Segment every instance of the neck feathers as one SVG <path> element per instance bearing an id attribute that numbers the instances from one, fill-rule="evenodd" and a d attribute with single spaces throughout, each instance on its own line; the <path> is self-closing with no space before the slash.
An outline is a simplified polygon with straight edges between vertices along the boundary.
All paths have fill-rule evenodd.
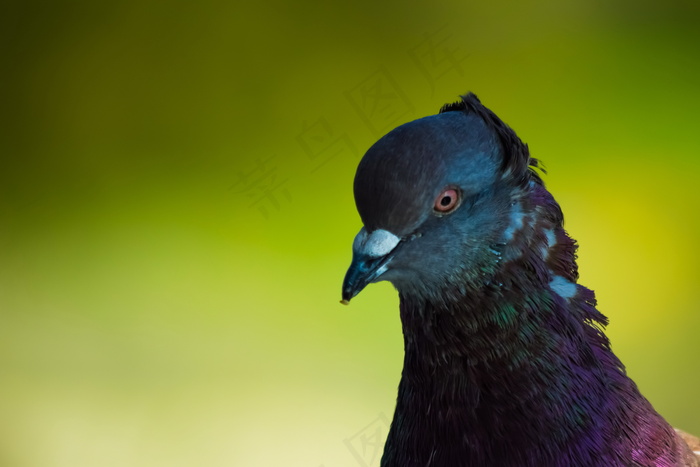
<path id="1" fill-rule="evenodd" d="M 405 360 L 395 416 L 385 450 L 382 466 L 441 465 L 505 466 L 578 465 L 680 465 L 681 448 L 672 429 L 643 398 L 612 351 L 603 330 L 608 320 L 596 310 L 593 292 L 576 283 L 575 242 L 563 231 L 561 210 L 549 193 L 539 184 L 531 184 L 531 196 L 514 205 L 502 242 L 492 247 L 498 252 L 498 268 L 484 283 L 455 289 L 446 294 L 451 299 L 435 304 L 424 298 L 401 295 L 401 316 L 405 340 Z"/>

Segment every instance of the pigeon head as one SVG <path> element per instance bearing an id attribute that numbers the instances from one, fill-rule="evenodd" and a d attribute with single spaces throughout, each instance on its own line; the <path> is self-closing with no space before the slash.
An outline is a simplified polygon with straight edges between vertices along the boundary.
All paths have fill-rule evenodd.
<path id="1" fill-rule="evenodd" d="M 347 303 L 369 283 L 388 280 L 403 294 L 412 294 L 427 298 L 438 295 L 449 287 L 477 287 L 493 273 L 501 259 L 500 246 L 507 242 L 509 228 L 523 208 L 518 201 L 542 180 L 529 168 L 537 163 L 529 157 L 528 150 L 515 133 L 479 102 L 475 95 L 467 94 L 460 102 L 444 106 L 440 113 L 404 124 L 385 135 L 368 150 L 359 165 L 354 182 L 354 192 L 357 208 L 364 225 L 354 240 L 352 263 L 346 275 L 342 291 L 343 303 Z"/>

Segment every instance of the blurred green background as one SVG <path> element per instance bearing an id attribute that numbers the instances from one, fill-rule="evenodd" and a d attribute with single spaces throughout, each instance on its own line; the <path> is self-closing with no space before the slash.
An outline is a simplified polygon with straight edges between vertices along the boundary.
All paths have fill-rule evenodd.
<path id="1" fill-rule="evenodd" d="M 581 282 L 597 291 L 601 310 L 610 317 L 613 347 L 650 401 L 675 425 L 700 434 L 699 210 L 700 4 L 695 1 L 533 1 L 488 4 L 399 2 L 372 3 L 175 1 L 14 1 L 4 2 L 0 19 L 0 465 L 14 467 L 151 466 L 375 466 L 394 406 L 403 353 L 396 292 L 387 282 L 369 287 L 346 308 L 337 303 L 353 237 L 361 225 L 352 199 L 352 179 L 361 154 L 382 134 L 401 123 L 430 114 L 470 89 L 515 129 L 548 168 L 547 184 L 563 206 L 569 231 L 580 243 Z"/>

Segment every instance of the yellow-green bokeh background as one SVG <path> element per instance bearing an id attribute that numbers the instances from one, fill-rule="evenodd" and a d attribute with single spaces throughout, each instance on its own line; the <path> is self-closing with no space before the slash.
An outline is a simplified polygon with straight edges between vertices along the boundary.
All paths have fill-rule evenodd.
<path id="1" fill-rule="evenodd" d="M 396 294 L 388 283 L 371 286 L 347 308 L 339 306 L 340 285 L 359 223 L 350 188 L 359 157 L 385 126 L 430 114 L 470 89 L 518 132 L 548 168 L 547 184 L 563 206 L 569 231 L 580 243 L 581 282 L 597 291 L 601 310 L 610 317 L 613 347 L 649 399 L 675 425 L 700 433 L 699 207 L 700 6 L 696 1 L 529 1 L 517 3 L 337 2 L 187 2 L 6 1 L 0 15 L 0 445 L 0 465 L 10 467 L 157 466 L 358 466 L 345 441 L 383 414 L 391 417 L 403 353 Z M 376 108 L 360 94 L 368 83 L 381 84 L 390 97 Z M 399 88 L 405 98 L 391 100 Z"/>

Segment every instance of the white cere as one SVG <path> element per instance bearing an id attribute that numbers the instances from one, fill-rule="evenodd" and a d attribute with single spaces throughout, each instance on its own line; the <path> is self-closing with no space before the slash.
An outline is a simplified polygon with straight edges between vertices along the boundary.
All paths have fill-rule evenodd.
<path id="1" fill-rule="evenodd" d="M 400 238 L 388 231 L 382 229 L 378 229 L 368 234 L 364 226 L 354 239 L 353 246 L 353 251 L 365 254 L 371 257 L 380 257 L 385 255 L 392 251 L 400 241 Z"/>
<path id="2" fill-rule="evenodd" d="M 576 284 L 569 281 L 563 277 L 555 275 L 549 284 L 550 289 L 556 293 L 563 298 L 570 299 L 576 295 L 577 289 Z"/>

